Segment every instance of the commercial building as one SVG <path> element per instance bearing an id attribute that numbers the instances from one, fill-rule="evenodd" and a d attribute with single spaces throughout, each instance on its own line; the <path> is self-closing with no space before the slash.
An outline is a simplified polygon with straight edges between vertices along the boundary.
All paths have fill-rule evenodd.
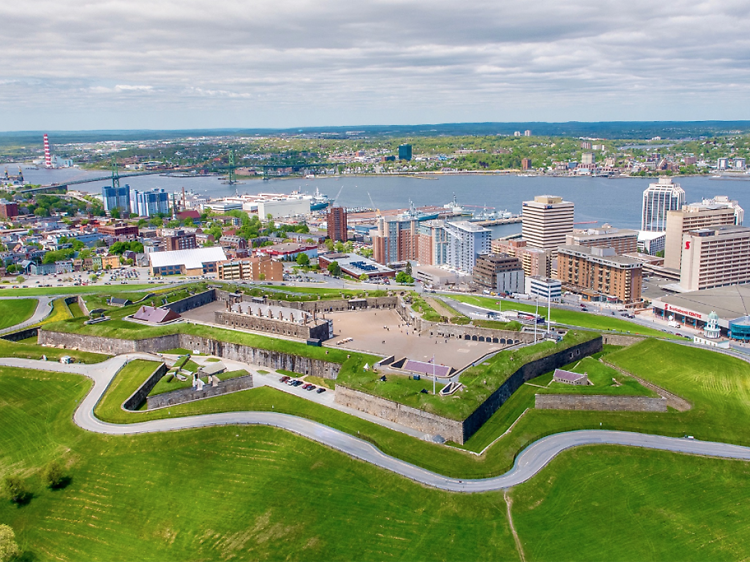
<path id="1" fill-rule="evenodd" d="M 270 246 L 264 246 L 258 250 L 276 259 L 284 261 L 294 261 L 299 255 L 304 253 L 311 259 L 318 257 L 318 246 L 315 244 L 280 243 Z"/>
<path id="2" fill-rule="evenodd" d="M 467 221 L 458 221 L 454 222 L 446 222 L 445 227 L 448 242 L 447 249 L 447 258 L 446 265 L 453 269 L 470 274 L 472 273 L 477 257 L 481 254 L 490 253 L 491 231 L 474 223 Z"/>
<path id="3" fill-rule="evenodd" d="M 373 247 L 373 259 L 380 264 L 386 264 L 409 260 L 417 260 L 419 217 L 408 213 L 394 217 L 378 217 L 377 227 L 371 231 Z"/>
<path id="4" fill-rule="evenodd" d="M 150 191 L 144 191 L 132 190 L 130 193 L 130 211 L 141 217 L 148 217 L 160 214 L 168 214 L 170 209 L 169 202 L 169 194 L 163 189 L 154 189 Z"/>
<path id="5" fill-rule="evenodd" d="M 574 212 L 574 203 L 562 199 L 556 196 L 543 195 L 535 197 L 533 201 L 524 201 L 522 209 L 522 235 L 528 246 L 551 251 L 554 258 L 557 251 L 558 246 L 565 244 L 567 234 L 573 232 Z"/>
<path id="6" fill-rule="evenodd" d="M 735 213 L 735 225 L 740 226 L 743 224 L 744 216 L 744 209 L 739 204 L 737 200 L 730 200 L 728 196 L 716 196 L 710 199 L 705 198 L 700 202 L 704 205 L 708 205 L 731 208 Z"/>
<path id="7" fill-rule="evenodd" d="M 398 147 L 398 159 L 401 160 L 410 161 L 412 158 L 412 145 L 408 144 L 403 144 Z"/>
<path id="8" fill-rule="evenodd" d="M 108 213 L 110 213 L 116 209 L 122 214 L 131 212 L 131 199 L 130 186 L 126 184 L 126 185 L 120 187 L 106 186 L 102 186 L 102 197 L 104 210 Z"/>
<path id="9" fill-rule="evenodd" d="M 547 278 L 551 277 L 552 263 L 552 254 L 550 250 L 545 250 L 537 248 L 531 248 L 527 246 L 526 240 L 520 239 L 515 240 L 491 240 L 491 249 L 493 253 L 503 253 L 520 259 L 525 276 L 530 277 L 534 276 Z"/>
<path id="10" fill-rule="evenodd" d="M 221 200 L 217 201 L 205 202 L 202 206 L 204 210 L 210 210 L 216 213 L 224 214 L 230 211 L 239 210 L 243 210 L 243 206 L 242 202 L 234 201 L 230 201 Z M 258 215 L 261 216 L 265 219 L 265 215 Z"/>
<path id="11" fill-rule="evenodd" d="M 386 278 L 395 277 L 396 272 L 392 269 L 367 258 L 356 254 L 338 253 L 328 253 L 320 256 L 319 259 L 320 269 L 325 270 L 332 262 L 337 262 L 343 273 L 357 279 L 364 275 L 369 279 Z"/>
<path id="12" fill-rule="evenodd" d="M 330 207 L 327 213 L 327 228 L 328 238 L 334 241 L 341 241 L 346 242 L 348 238 L 347 229 L 347 213 L 345 208 L 341 207 Z"/>
<path id="13" fill-rule="evenodd" d="M 295 197 L 277 197 L 279 198 L 267 199 L 257 201 L 258 216 L 262 219 L 266 219 L 270 214 L 273 219 L 303 215 L 309 215 L 311 211 L 310 206 L 311 201 L 309 198 Z"/>
<path id="14" fill-rule="evenodd" d="M 586 300 L 600 300 L 600 297 L 628 304 L 641 300 L 642 280 L 642 261 L 625 256 L 616 255 L 613 249 L 596 247 L 592 248 L 578 245 L 565 245 L 560 247 L 558 255 L 558 278 L 566 288 L 582 294 Z"/>
<path id="15" fill-rule="evenodd" d="M 648 188 L 643 192 L 642 209 L 642 219 L 641 230 L 648 231 L 666 231 L 667 212 L 681 209 L 685 203 L 685 192 L 679 185 L 672 182 L 671 178 L 667 177 L 660 177 L 658 182 L 650 184 Z"/>
<path id="16" fill-rule="evenodd" d="M 585 165 L 590 165 L 595 163 L 595 156 L 593 153 L 589 152 L 584 152 L 582 155 L 582 159 L 581 163 Z"/>
<path id="17" fill-rule="evenodd" d="M 605 224 L 601 228 L 582 230 L 575 230 L 570 234 L 566 235 L 566 245 L 579 245 L 589 247 L 594 247 L 613 248 L 616 254 L 621 254 L 638 251 L 638 233 L 633 230 L 618 229 Z"/>
<path id="18" fill-rule="evenodd" d="M 666 242 L 666 233 L 662 232 L 638 231 L 638 251 L 654 256 L 658 253 L 664 251 Z"/>
<path id="19" fill-rule="evenodd" d="M 691 231 L 683 235 L 680 273 L 680 287 L 687 292 L 750 282 L 750 228 L 739 226 L 720 226 Z"/>
<path id="20" fill-rule="evenodd" d="M 522 169 L 523 171 L 527 171 L 532 169 L 532 162 L 530 158 L 522 158 L 521 163 Z"/>
<path id="21" fill-rule="evenodd" d="M 222 261 L 217 264 L 217 275 L 220 280 L 231 281 L 241 280 L 266 281 L 283 281 L 283 264 L 279 261 L 273 260 L 267 255 L 258 255 L 246 258 Z"/>
<path id="22" fill-rule="evenodd" d="M 139 230 L 138 226 L 125 223 L 117 223 L 115 224 L 110 224 L 99 226 L 97 230 L 102 235 L 123 240 L 135 240 L 139 234 Z"/>
<path id="23" fill-rule="evenodd" d="M 173 235 L 165 238 L 165 246 L 167 251 L 187 250 L 197 248 L 196 237 L 195 233 L 187 233 L 183 231 L 178 231 Z"/>
<path id="24" fill-rule="evenodd" d="M 217 264 L 227 260 L 223 248 L 218 246 L 185 250 L 148 253 L 151 276 L 177 275 L 181 274 L 191 276 L 217 273 Z"/>
<path id="25" fill-rule="evenodd" d="M 18 206 L 16 202 L 9 201 L 5 200 L 0 200 L 0 218 L 5 219 L 11 219 L 19 215 Z"/>
<path id="26" fill-rule="evenodd" d="M 495 292 L 508 294 L 524 292 L 525 288 L 524 274 L 520 259 L 504 254 L 485 254 L 477 258 L 472 274 L 474 282 L 482 288 Z"/>
<path id="27" fill-rule="evenodd" d="M 525 293 L 533 297 L 552 302 L 560 302 L 562 295 L 562 286 L 561 281 L 554 279 L 535 276 L 533 277 L 526 277 L 525 282 Z"/>
<path id="28" fill-rule="evenodd" d="M 750 284 L 744 284 L 670 295 L 653 300 L 652 312 L 655 317 L 664 320 L 673 320 L 681 324 L 690 326 L 697 329 L 705 329 L 711 319 L 712 312 L 718 317 L 718 326 L 723 336 L 730 335 L 735 339 L 746 341 L 750 339 L 750 323 L 747 318 L 750 313 Z"/>
<path id="29" fill-rule="evenodd" d="M 668 212 L 666 224 L 665 258 L 664 267 L 679 270 L 681 265 L 682 245 L 683 235 L 689 231 L 724 225 L 734 225 L 736 218 L 734 209 L 728 206 L 714 205 L 699 203 L 686 205 L 681 209 Z"/>

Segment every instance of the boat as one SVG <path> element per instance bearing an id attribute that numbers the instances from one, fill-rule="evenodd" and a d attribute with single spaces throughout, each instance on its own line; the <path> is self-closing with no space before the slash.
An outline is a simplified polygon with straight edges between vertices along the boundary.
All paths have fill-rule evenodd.
<path id="1" fill-rule="evenodd" d="M 324 194 L 321 194 L 318 188 L 316 188 L 315 192 L 311 199 L 310 206 L 311 211 L 321 210 L 324 209 L 330 205 L 330 201 L 328 196 Z"/>

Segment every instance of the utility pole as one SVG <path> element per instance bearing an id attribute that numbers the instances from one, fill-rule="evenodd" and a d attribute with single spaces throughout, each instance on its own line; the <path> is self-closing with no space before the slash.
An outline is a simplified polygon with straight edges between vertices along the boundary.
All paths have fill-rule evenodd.
<path id="1" fill-rule="evenodd" d="M 435 357 L 433 353 L 432 364 L 433 362 L 433 395 L 437 394 L 436 393 L 436 382 L 435 363 Z"/>
<path id="2" fill-rule="evenodd" d="M 537 323 L 538 315 L 538 295 L 535 295 L 536 307 L 536 311 L 534 319 L 534 343 L 538 342 L 537 341 L 537 327 L 538 321 Z"/>

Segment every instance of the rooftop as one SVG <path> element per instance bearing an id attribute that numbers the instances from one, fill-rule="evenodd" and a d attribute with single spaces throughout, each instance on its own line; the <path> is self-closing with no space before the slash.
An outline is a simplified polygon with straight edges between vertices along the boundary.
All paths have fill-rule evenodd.
<path id="1" fill-rule="evenodd" d="M 750 315 L 750 284 L 745 284 L 688 292 L 662 297 L 653 302 L 660 302 L 688 309 L 708 316 L 714 310 L 722 320 L 730 320 L 740 317 Z"/>
<path id="2" fill-rule="evenodd" d="M 154 252 L 148 254 L 152 267 L 179 266 L 183 265 L 188 269 L 196 269 L 201 267 L 205 263 L 224 261 L 227 259 L 222 247 L 219 246 L 200 248 L 161 252 Z"/>

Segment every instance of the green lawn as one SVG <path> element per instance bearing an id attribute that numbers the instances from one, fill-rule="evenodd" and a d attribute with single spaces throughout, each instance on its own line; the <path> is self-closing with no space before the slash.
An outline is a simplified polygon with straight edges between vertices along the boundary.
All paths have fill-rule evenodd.
<path id="1" fill-rule="evenodd" d="M 571 394 L 594 395 L 620 395 L 658 397 L 656 393 L 641 385 L 636 379 L 623 375 L 616 370 L 600 362 L 592 357 L 588 357 L 578 362 L 565 366 L 564 369 L 578 373 L 585 373 L 593 384 L 584 386 L 570 385 L 556 382 L 552 382 L 552 373 L 533 380 L 535 384 L 547 386 L 547 389 L 537 389 L 539 394 Z M 614 383 L 613 378 L 618 382 L 619 386 Z"/>
<path id="2" fill-rule="evenodd" d="M 478 327 L 494 329 L 500 330 L 521 331 L 523 327 L 522 323 L 517 321 L 505 322 L 489 320 L 479 320 L 475 319 L 471 321 L 473 325 Z"/>
<path id="3" fill-rule="evenodd" d="M 335 390 L 335 380 L 331 379 L 327 379 L 308 375 L 304 379 L 305 381 L 313 384 L 320 387 L 324 387 L 331 390 Z"/>
<path id="4" fill-rule="evenodd" d="M 35 495 L 29 504 L 19 509 L 5 499 L 0 500 L 0 521 L 13 526 L 26 560 L 152 561 L 213 560 L 384 560 L 518 560 L 505 515 L 505 505 L 501 494 L 459 495 L 432 490 L 282 430 L 264 427 L 225 427 L 111 438 L 78 430 L 71 421 L 73 409 L 91 385 L 84 377 L 4 370 L 0 374 L 0 458 L 0 477 L 11 470 L 22 474 Z M 72 482 L 65 488 L 54 492 L 42 486 L 40 472 L 51 459 L 61 459 Z"/>
<path id="5" fill-rule="evenodd" d="M 11 327 L 26 321 L 34 314 L 38 303 L 37 299 L 15 299 L 11 300 L 0 300 L 0 330 Z"/>
<path id="6" fill-rule="evenodd" d="M 729 561 L 746 560 L 750 551 L 750 534 L 746 531 L 750 517 L 750 462 L 722 460 L 632 448 L 596 446 L 574 449 L 559 456 L 538 476 L 512 490 L 512 517 L 528 561 L 584 561 L 601 560 L 626 562 L 651 560 L 666 561 Z"/>
<path id="7" fill-rule="evenodd" d="M 70 311 L 73 318 L 80 318 L 85 316 L 82 311 L 78 302 L 73 302 L 67 305 Z"/>
<path id="8" fill-rule="evenodd" d="M 40 288 L 14 289 L 8 289 L 0 290 L 0 296 L 30 296 L 53 295 L 71 295 L 92 293 L 101 294 L 111 294 L 129 291 L 140 291 L 152 289 L 162 289 L 169 288 L 169 285 L 137 284 L 122 285 L 119 284 L 110 286 L 95 285 L 83 286 L 73 286 Z"/>
<path id="9" fill-rule="evenodd" d="M 678 339 L 677 337 L 659 330 L 646 327 L 615 317 L 552 307 L 551 312 L 551 321 L 561 324 L 597 330 L 612 331 L 664 338 L 671 339 Z M 535 305 L 527 304 L 516 300 L 510 301 L 478 296 L 453 294 L 445 297 L 492 310 L 499 310 L 499 303 L 502 303 L 502 310 L 515 310 L 527 312 L 535 312 Z M 542 307 L 540 301 L 539 314 L 546 316 L 546 306 Z"/>
<path id="10" fill-rule="evenodd" d="M 428 376 L 419 381 L 389 374 L 386 381 L 379 381 L 380 374 L 362 370 L 350 370 L 338 377 L 337 383 L 432 413 L 457 420 L 464 420 L 474 411 L 522 365 L 535 359 L 543 357 L 585 341 L 598 337 L 596 333 L 569 331 L 561 343 L 544 342 L 514 350 L 502 351 L 479 365 L 468 369 L 461 374 L 460 381 L 465 387 L 451 396 L 432 395 L 432 384 Z M 427 394 L 420 392 L 423 388 L 431 391 Z"/>

